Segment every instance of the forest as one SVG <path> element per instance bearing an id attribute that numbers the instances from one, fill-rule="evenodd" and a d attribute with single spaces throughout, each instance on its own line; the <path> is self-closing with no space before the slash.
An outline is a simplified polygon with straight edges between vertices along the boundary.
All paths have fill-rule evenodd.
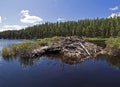
<path id="1" fill-rule="evenodd" d="M 91 19 L 87 19 L 75 21 L 58 22 L 54 23 L 47 22 L 43 24 L 35 25 L 31 27 L 28 27 L 24 29 L 18 30 L 11 30 L 0 32 L 0 39 L 32 39 L 43 38 L 57 36 L 72 36 L 76 35 L 76 36 L 93 37 L 103 37 L 101 38 L 113 37 L 120 36 L 120 17 L 116 17 L 114 18 L 101 18 Z"/>

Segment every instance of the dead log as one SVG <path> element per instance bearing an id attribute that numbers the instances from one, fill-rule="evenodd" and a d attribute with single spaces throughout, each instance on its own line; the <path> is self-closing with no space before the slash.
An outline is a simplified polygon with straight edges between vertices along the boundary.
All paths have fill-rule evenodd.
<path id="1" fill-rule="evenodd" d="M 84 50 L 85 50 L 88 55 L 91 55 L 89 52 L 81 42 L 80 44 Z"/>

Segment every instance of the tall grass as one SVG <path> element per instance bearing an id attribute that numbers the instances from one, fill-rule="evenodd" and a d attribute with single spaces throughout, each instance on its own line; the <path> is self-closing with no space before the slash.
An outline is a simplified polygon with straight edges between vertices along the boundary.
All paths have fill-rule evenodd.
<path id="1" fill-rule="evenodd" d="M 56 37 L 58 36 L 50 38 L 38 39 L 38 41 L 36 42 L 25 42 L 18 44 L 13 45 L 7 48 L 3 48 L 2 51 L 3 58 L 4 57 L 10 57 L 18 55 L 22 56 L 23 55 L 29 55 L 32 50 L 38 48 L 38 47 L 47 45 L 51 45 L 53 42 L 58 41 L 62 38 L 60 37 Z"/>
<path id="2" fill-rule="evenodd" d="M 88 41 L 105 41 L 109 39 L 110 38 L 94 38 L 96 37 L 92 38 L 88 37 L 84 37 L 82 38 Z"/>
<path id="3" fill-rule="evenodd" d="M 117 38 L 110 37 L 112 38 L 109 38 L 106 42 L 107 47 L 118 49 L 120 49 L 120 37 L 115 37 Z"/>
<path id="4" fill-rule="evenodd" d="M 12 49 L 8 48 L 3 48 L 2 51 L 2 56 L 5 57 L 10 57 L 15 55 L 14 51 Z"/>
<path id="5" fill-rule="evenodd" d="M 38 39 L 38 44 L 42 46 L 47 45 L 51 45 L 53 42 L 61 40 L 61 37 L 55 36 L 56 37 L 48 38 Z"/>

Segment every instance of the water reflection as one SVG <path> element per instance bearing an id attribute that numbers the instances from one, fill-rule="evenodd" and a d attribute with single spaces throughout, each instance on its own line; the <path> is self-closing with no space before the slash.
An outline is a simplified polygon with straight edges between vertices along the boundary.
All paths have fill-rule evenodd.
<path id="1" fill-rule="evenodd" d="M 109 64 L 120 69 L 120 58 L 118 57 L 107 57 L 107 59 L 106 59 Z"/>
<path id="2" fill-rule="evenodd" d="M 46 55 L 42 57 L 40 57 L 29 58 L 15 57 L 3 57 L 4 60 L 8 62 L 16 60 L 18 60 L 18 61 L 22 67 L 30 67 L 37 63 L 40 59 L 40 58 L 44 58 L 43 57 L 45 58 L 48 58 L 52 60 L 60 61 L 65 64 L 69 64 L 70 65 L 80 63 L 84 61 L 84 59 L 79 58 L 81 59 L 77 58 L 71 58 L 63 56 L 59 54 L 48 54 L 50 55 Z"/>
<path id="3" fill-rule="evenodd" d="M 61 61 L 66 64 L 71 64 L 69 65 L 80 63 L 84 61 L 86 59 L 84 58 L 75 58 L 63 56 L 59 54 L 50 54 L 46 56 L 48 57 L 48 58 L 57 60 Z"/>
<path id="4" fill-rule="evenodd" d="M 25 68 L 28 67 L 30 67 L 37 63 L 40 58 L 38 57 L 34 58 L 19 58 L 20 65 Z"/>
<path id="5" fill-rule="evenodd" d="M 41 57 L 31 58 L 25 58 L 24 56 L 24 58 L 16 56 L 17 57 L 3 57 L 3 58 L 6 62 L 10 62 L 16 60 L 18 61 L 21 66 L 25 68 L 30 67 L 35 64 L 37 63 L 37 62 L 40 58 Z"/>
<path id="6" fill-rule="evenodd" d="M 105 61 L 110 65 L 112 66 L 120 69 L 120 58 L 118 57 L 108 56 L 104 55 L 100 55 L 96 57 L 95 60 L 100 61 Z"/>
<path id="7" fill-rule="evenodd" d="M 71 58 L 67 57 L 57 54 L 50 54 L 42 57 L 30 58 L 26 58 L 14 57 L 8 58 L 10 57 L 4 57 L 3 59 L 8 62 L 15 60 L 19 60 L 18 61 L 22 67 L 26 68 L 27 67 L 32 67 L 33 65 L 38 63 L 39 60 L 40 62 L 40 58 L 48 58 L 52 60 L 61 61 L 62 63 L 71 65 L 74 64 L 82 63 L 85 59 Z M 120 58 L 116 57 L 110 57 L 103 55 L 99 55 L 101 56 L 97 56 L 96 58 L 93 58 L 97 61 L 105 61 L 109 64 L 115 67 L 120 68 Z"/>

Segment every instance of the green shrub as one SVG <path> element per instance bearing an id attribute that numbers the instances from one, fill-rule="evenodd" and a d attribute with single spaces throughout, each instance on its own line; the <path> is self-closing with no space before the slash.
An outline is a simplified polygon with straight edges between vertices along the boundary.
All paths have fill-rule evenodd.
<path id="1" fill-rule="evenodd" d="M 120 49 L 120 37 L 115 38 L 111 37 L 112 38 L 109 38 L 106 42 L 107 47 L 113 48 Z"/>

